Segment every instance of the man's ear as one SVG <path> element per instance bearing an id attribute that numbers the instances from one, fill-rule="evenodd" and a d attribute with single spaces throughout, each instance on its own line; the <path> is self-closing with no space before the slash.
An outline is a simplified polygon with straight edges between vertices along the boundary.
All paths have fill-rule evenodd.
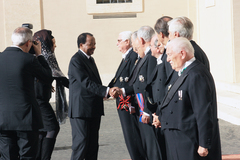
<path id="1" fill-rule="evenodd" d="M 187 55 L 186 51 L 184 50 L 182 50 L 181 53 L 181 59 L 185 59 Z"/>
<path id="2" fill-rule="evenodd" d="M 180 36 L 179 32 L 175 32 L 174 35 L 176 37 L 180 37 Z"/>
<path id="3" fill-rule="evenodd" d="M 159 33 L 162 39 L 163 38 L 165 37 L 163 33 L 162 32 Z"/>
<path id="4" fill-rule="evenodd" d="M 128 39 L 126 39 L 125 42 L 127 45 L 130 45 L 130 40 Z"/>
<path id="5" fill-rule="evenodd" d="M 81 42 L 79 45 L 79 49 L 82 48 L 83 44 Z"/>
<path id="6" fill-rule="evenodd" d="M 139 39 L 140 44 L 143 45 L 145 44 L 145 40 L 141 37 Z"/>
<path id="7" fill-rule="evenodd" d="M 27 48 L 30 44 L 32 42 L 30 41 L 32 40 L 28 40 L 25 44 Z"/>

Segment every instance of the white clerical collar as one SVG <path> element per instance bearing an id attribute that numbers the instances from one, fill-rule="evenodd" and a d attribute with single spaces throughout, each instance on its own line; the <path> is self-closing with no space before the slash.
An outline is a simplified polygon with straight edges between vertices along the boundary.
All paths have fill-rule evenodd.
<path id="1" fill-rule="evenodd" d="M 122 58 L 125 59 L 128 54 L 132 48 L 133 47 L 129 48 L 123 55 L 122 53 Z"/>
<path id="2" fill-rule="evenodd" d="M 162 59 L 162 53 L 157 59 L 157 65 L 158 65 L 162 63 L 161 57 Z"/>
<path id="3" fill-rule="evenodd" d="M 23 51 L 22 48 L 20 48 L 20 47 L 15 45 L 11 45 L 11 47 L 19 48 L 20 49 Z"/>
<path id="4" fill-rule="evenodd" d="M 182 72 L 191 64 L 197 59 L 194 57 L 188 61 L 185 62 L 181 70 L 178 71 L 178 76 L 181 76 Z"/>
<path id="5" fill-rule="evenodd" d="M 79 49 L 89 60 L 90 56 L 88 55 L 83 51 L 79 48 Z"/>
<path id="6" fill-rule="evenodd" d="M 150 46 L 148 46 L 145 51 L 144 53 L 145 55 L 149 52 L 150 48 Z"/>

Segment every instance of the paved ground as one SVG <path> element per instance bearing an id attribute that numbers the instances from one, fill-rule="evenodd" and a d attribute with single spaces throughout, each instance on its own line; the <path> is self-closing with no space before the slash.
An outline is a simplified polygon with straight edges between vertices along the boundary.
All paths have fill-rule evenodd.
<path id="1" fill-rule="evenodd" d="M 119 120 L 118 115 L 116 111 L 115 101 L 113 100 L 104 101 L 105 105 L 105 114 L 102 118 L 100 133 L 99 138 L 99 146 L 100 144 L 98 160 L 114 160 L 131 159 L 127 151 L 123 137 Z M 240 126 L 234 125 L 223 120 L 219 120 L 222 146 L 222 154 L 240 154 Z M 69 160 L 71 156 L 71 127 L 68 118 L 65 124 L 61 125 L 61 129 L 59 134 L 57 140 L 54 151 L 52 156 L 52 160 Z"/>

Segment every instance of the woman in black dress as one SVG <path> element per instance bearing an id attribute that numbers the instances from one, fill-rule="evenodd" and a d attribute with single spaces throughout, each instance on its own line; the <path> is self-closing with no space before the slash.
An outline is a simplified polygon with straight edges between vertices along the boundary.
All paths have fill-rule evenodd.
<path id="1" fill-rule="evenodd" d="M 54 147 L 56 140 L 56 138 L 58 134 L 60 129 L 59 124 L 56 117 L 51 105 L 50 105 L 49 101 L 51 97 L 51 93 L 53 89 L 52 87 L 52 83 L 47 84 L 42 82 L 37 79 L 36 78 L 35 85 L 35 90 L 36 98 L 39 104 L 42 116 L 42 117 L 44 128 L 40 129 L 39 132 L 39 147 L 37 156 L 37 160 L 50 160 Z M 55 39 L 52 35 L 52 32 L 49 30 L 44 30 L 46 29 L 38 31 L 34 34 L 33 39 L 35 40 L 39 40 L 41 43 L 42 48 L 41 51 L 42 54 L 45 58 L 49 65 L 52 71 L 52 80 L 56 80 L 58 85 L 59 84 L 60 84 L 68 88 L 69 83 L 68 80 L 61 71 L 56 60 L 55 56 L 54 51 L 56 47 Z"/>

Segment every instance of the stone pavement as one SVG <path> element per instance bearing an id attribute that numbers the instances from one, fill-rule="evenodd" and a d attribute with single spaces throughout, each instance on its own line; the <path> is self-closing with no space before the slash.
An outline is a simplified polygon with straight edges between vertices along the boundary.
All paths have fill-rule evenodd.
<path id="1" fill-rule="evenodd" d="M 119 118 L 116 109 L 115 100 L 108 100 L 104 102 L 105 104 L 105 114 L 102 118 L 101 126 L 99 136 L 99 149 L 98 160 L 117 160 L 130 159 L 124 140 L 119 121 Z M 240 126 L 232 124 L 222 120 L 219 120 L 222 148 L 222 154 L 226 155 L 231 154 L 240 154 Z M 52 160 L 69 160 L 71 156 L 71 128 L 70 123 L 68 118 L 65 124 L 61 125 L 60 133 L 58 135 L 54 151 L 52 156 Z M 233 159 L 236 160 L 238 159 Z"/>

